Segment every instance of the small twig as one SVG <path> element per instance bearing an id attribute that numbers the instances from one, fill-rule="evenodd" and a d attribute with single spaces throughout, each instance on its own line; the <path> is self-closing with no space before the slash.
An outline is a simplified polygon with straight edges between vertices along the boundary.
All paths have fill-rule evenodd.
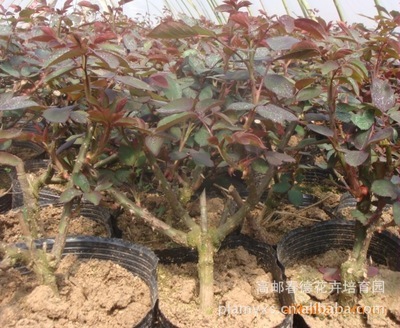
<path id="1" fill-rule="evenodd" d="M 299 210 L 298 213 L 301 213 L 306 211 L 324 202 L 332 196 L 333 195 L 329 195 L 324 198 L 306 207 Z"/>
<path id="2" fill-rule="evenodd" d="M 282 218 L 274 221 L 267 225 L 268 226 L 262 225 L 266 228 L 269 228 L 277 225 L 291 217 L 297 217 L 295 218 L 311 221 L 315 222 L 319 222 L 322 220 L 313 219 L 298 215 L 294 213 L 283 211 L 274 211 L 268 216 L 267 221 L 267 222 L 276 214 L 282 215 L 286 216 Z"/>

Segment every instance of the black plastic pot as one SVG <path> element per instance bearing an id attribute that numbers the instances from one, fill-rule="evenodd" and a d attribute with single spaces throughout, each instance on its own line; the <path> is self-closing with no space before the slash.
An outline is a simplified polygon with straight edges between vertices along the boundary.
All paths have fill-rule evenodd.
<path id="1" fill-rule="evenodd" d="M 156 325 L 158 309 L 157 311 L 158 298 L 157 275 L 156 271 L 158 260 L 154 253 L 149 249 L 143 246 L 132 244 L 118 239 L 94 237 L 86 237 L 81 236 L 77 237 L 72 237 L 68 238 L 62 255 L 72 254 L 82 259 L 92 259 L 109 260 L 120 265 L 136 276 L 140 277 L 146 284 L 149 288 L 151 301 L 151 308 L 143 319 L 134 327 L 143 328 L 150 328 Z M 49 252 L 52 249 L 54 242 L 53 238 L 36 241 L 37 247 L 41 247 L 45 241 Z M 24 267 L 19 269 L 24 273 L 29 273 L 28 269 Z M 26 248 L 26 244 L 17 244 L 18 247 Z"/>
<path id="2" fill-rule="evenodd" d="M 220 249 L 235 248 L 241 246 L 257 258 L 257 261 L 261 268 L 267 272 L 271 272 L 271 273 L 276 283 L 281 283 L 286 287 L 286 281 L 282 269 L 277 261 L 276 253 L 273 247 L 265 243 L 257 241 L 250 237 L 240 234 L 234 234 L 227 237 L 222 244 Z M 159 257 L 160 263 L 167 264 L 175 263 L 178 264 L 189 262 L 197 262 L 198 258 L 197 251 L 182 247 L 181 247 L 177 248 L 155 251 L 156 255 Z M 287 289 L 288 288 L 284 288 L 284 292 L 278 294 L 281 306 L 291 306 L 294 302 L 293 294 L 288 293 Z M 168 328 L 177 328 L 159 311 L 158 317 L 159 327 Z M 297 316 L 288 315 L 278 327 L 281 328 L 289 328 L 293 327 L 293 322 L 297 320 Z"/>
<path id="3" fill-rule="evenodd" d="M 329 250 L 334 249 L 352 249 L 355 238 L 355 221 L 333 220 L 324 222 L 318 223 L 310 227 L 299 228 L 292 231 L 285 236 L 280 242 L 277 247 L 277 256 L 280 263 L 285 267 L 306 258 L 324 253 Z M 400 271 L 400 239 L 386 231 L 381 233 L 375 233 L 372 239 L 368 253 L 376 263 L 386 265 L 392 270 L 396 271 Z"/>

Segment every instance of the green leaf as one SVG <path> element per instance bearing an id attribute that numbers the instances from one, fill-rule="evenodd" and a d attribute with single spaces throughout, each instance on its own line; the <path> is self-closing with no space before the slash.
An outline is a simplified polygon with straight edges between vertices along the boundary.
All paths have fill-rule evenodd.
<path id="1" fill-rule="evenodd" d="M 300 41 L 299 39 L 289 36 L 277 36 L 279 37 L 274 37 L 268 38 L 265 40 L 272 50 L 279 51 L 286 50 L 290 50 L 292 46 Z"/>
<path id="2" fill-rule="evenodd" d="M 339 68 L 340 67 L 338 63 L 336 61 L 332 61 L 330 60 L 326 62 L 321 66 L 321 72 L 323 75 L 327 75 L 330 72 Z"/>
<path id="3" fill-rule="evenodd" d="M 388 111 L 390 108 L 394 107 L 396 103 L 396 99 L 394 91 L 391 86 L 388 80 L 373 79 L 372 83 L 371 90 L 372 101 L 375 106 L 384 112 Z"/>
<path id="4" fill-rule="evenodd" d="M 208 144 L 208 138 L 210 138 L 210 135 L 207 129 L 203 127 L 199 131 L 195 133 L 194 138 L 194 139 L 199 146 L 202 147 L 207 146 Z"/>
<path id="5" fill-rule="evenodd" d="M 143 90 L 154 91 L 154 88 L 153 88 L 148 84 L 139 79 L 129 76 L 116 76 L 115 79 L 117 81 L 125 84 L 134 88 Z"/>
<path id="6" fill-rule="evenodd" d="M 397 192 L 398 191 L 396 185 L 395 185 L 390 181 L 382 179 L 378 180 L 376 180 L 372 183 L 371 187 L 371 191 L 377 195 L 383 197 L 388 197 L 392 199 L 393 200 L 397 198 L 398 197 Z"/>
<path id="7" fill-rule="evenodd" d="M 274 92 L 278 97 L 285 98 L 289 98 L 293 96 L 295 91 L 295 88 L 293 83 L 283 76 L 276 74 L 267 74 L 264 80 L 264 84 L 266 88 Z"/>
<path id="8" fill-rule="evenodd" d="M 88 191 L 90 192 L 85 192 L 83 195 L 83 199 L 88 201 L 97 206 L 99 205 L 102 198 L 102 196 L 100 192 L 96 191 Z"/>
<path id="9" fill-rule="evenodd" d="M 284 125 L 286 121 L 290 122 L 293 121 L 297 121 L 297 117 L 288 110 L 284 108 L 271 104 L 269 104 L 265 106 L 257 106 L 256 108 L 256 112 L 263 117 L 279 124 Z"/>
<path id="10" fill-rule="evenodd" d="M 52 52 L 50 56 L 46 61 L 43 66 L 45 68 L 49 67 L 49 66 L 57 64 L 64 61 L 68 59 L 72 59 L 73 58 L 78 57 L 84 54 L 84 50 L 77 48 L 75 49 L 63 48 L 62 49 Z"/>
<path id="11" fill-rule="evenodd" d="M 66 190 L 60 195 L 59 201 L 63 203 L 66 203 L 72 200 L 76 197 L 78 197 L 82 195 L 82 192 L 79 190 L 75 188 L 71 188 Z"/>
<path id="12" fill-rule="evenodd" d="M 346 150 L 345 153 L 344 158 L 347 164 L 351 165 L 349 166 L 357 167 L 364 163 L 368 158 L 369 157 L 369 153 L 361 150 L 359 151 L 354 151 Z"/>
<path id="13" fill-rule="evenodd" d="M 322 93 L 322 89 L 319 87 L 308 87 L 299 91 L 297 95 L 297 100 L 300 101 L 305 101 L 310 100 L 317 97 Z"/>
<path id="14" fill-rule="evenodd" d="M 79 187 L 85 193 L 90 191 L 90 184 L 88 180 L 84 174 L 80 172 L 72 175 L 72 179 L 75 185 Z"/>
<path id="15" fill-rule="evenodd" d="M 52 123 L 65 123 L 69 118 L 72 111 L 75 106 L 68 106 L 60 108 L 56 107 L 52 107 L 47 109 L 43 112 L 43 117 L 48 121 Z"/>
<path id="16" fill-rule="evenodd" d="M 321 135 L 328 137 L 333 137 L 334 134 L 332 130 L 327 127 L 320 125 L 313 124 L 309 124 L 308 123 L 307 128 Z"/>
<path id="17" fill-rule="evenodd" d="M 194 100 L 189 98 L 179 98 L 181 99 L 172 100 L 171 102 L 164 106 L 156 110 L 158 113 L 167 114 L 172 114 L 184 112 L 187 112 L 193 109 L 194 104 Z"/>
<path id="18" fill-rule="evenodd" d="M 273 191 L 279 193 L 285 193 L 289 191 L 292 186 L 289 182 L 281 182 L 273 185 Z"/>
<path id="19" fill-rule="evenodd" d="M 106 181 L 101 182 L 98 184 L 97 185 L 94 190 L 97 191 L 103 191 L 108 189 L 112 187 L 113 185 L 112 181 L 108 180 L 104 180 Z"/>
<path id="20" fill-rule="evenodd" d="M 301 206 L 303 203 L 303 193 L 299 190 L 294 188 L 288 191 L 288 198 L 291 203 L 296 206 Z"/>
<path id="21" fill-rule="evenodd" d="M 395 223 L 399 226 L 400 226 L 400 202 L 398 201 L 393 204 L 393 218 Z"/>
<path id="22" fill-rule="evenodd" d="M 368 144 L 376 143 L 377 142 L 387 139 L 391 139 L 393 135 L 393 129 L 392 127 L 388 127 L 381 130 L 379 130 L 368 140 Z"/>
<path id="23" fill-rule="evenodd" d="M 164 138 L 157 136 L 146 136 L 145 140 L 145 144 L 148 149 L 152 152 L 154 156 L 158 156 L 164 142 Z"/>
<path id="24" fill-rule="evenodd" d="M 268 169 L 268 165 L 267 165 L 266 161 L 260 158 L 257 158 L 256 160 L 252 162 L 251 166 L 254 171 L 260 174 L 264 174 L 266 173 Z"/>
<path id="25" fill-rule="evenodd" d="M 11 128 L 13 129 L 1 130 L 0 131 L 0 139 L 13 139 L 17 137 L 21 134 L 22 130 Z"/>
<path id="26" fill-rule="evenodd" d="M 54 79 L 59 77 L 77 68 L 76 66 L 66 65 L 68 66 L 63 66 L 49 74 L 50 75 L 47 75 L 44 81 L 46 84 L 53 80 Z"/>
<path id="27" fill-rule="evenodd" d="M 335 112 L 337 119 L 343 122 L 347 123 L 351 122 L 352 115 L 353 113 L 351 112 L 357 110 L 357 108 L 348 104 L 344 103 L 338 103 L 336 108 L 336 112 Z"/>
<path id="28" fill-rule="evenodd" d="M 13 110 L 22 109 L 32 107 L 40 107 L 37 103 L 31 100 L 30 100 L 28 96 L 19 96 L 13 97 L 13 93 L 3 93 L 5 94 L 0 94 L 0 111 Z"/>
<path id="29" fill-rule="evenodd" d="M 367 222 L 367 218 L 364 213 L 363 213 L 360 211 L 356 209 L 354 209 L 350 211 L 351 215 L 357 220 L 364 224 L 365 223 Z"/>
<path id="30" fill-rule="evenodd" d="M 118 157 L 121 161 L 123 163 L 130 166 L 136 165 L 138 158 L 140 155 L 141 151 L 137 149 L 135 149 L 131 146 L 125 145 L 121 145 L 118 150 Z"/>
<path id="31" fill-rule="evenodd" d="M 254 104 L 245 102 L 237 102 L 235 103 L 231 103 L 227 108 L 228 110 L 241 111 L 247 111 L 252 110 L 255 106 Z"/>
<path id="32" fill-rule="evenodd" d="M 194 161 L 195 161 L 197 165 L 211 167 L 215 166 L 214 165 L 214 164 L 210 157 L 210 154 L 206 152 L 202 149 L 199 150 L 201 151 L 190 150 L 189 153 Z"/>
<path id="33" fill-rule="evenodd" d="M 180 124 L 186 121 L 191 118 L 195 118 L 196 116 L 194 113 L 190 112 L 184 112 L 182 113 L 181 113 L 170 115 L 166 117 L 159 121 L 156 130 L 156 132 L 164 131 L 172 127 L 172 126 Z"/>
<path id="34" fill-rule="evenodd" d="M 360 114 L 356 114 L 352 113 L 351 121 L 360 129 L 363 130 L 367 130 L 373 125 L 374 121 L 374 112 L 371 110 L 365 110 Z"/>
<path id="35" fill-rule="evenodd" d="M 159 25 L 152 30 L 147 36 L 152 38 L 171 39 L 177 39 L 191 37 L 202 36 L 209 37 L 213 37 L 216 35 L 213 31 L 203 28 L 199 26 L 195 26 L 191 27 L 182 22 L 168 21 L 169 22 L 164 22 Z"/>

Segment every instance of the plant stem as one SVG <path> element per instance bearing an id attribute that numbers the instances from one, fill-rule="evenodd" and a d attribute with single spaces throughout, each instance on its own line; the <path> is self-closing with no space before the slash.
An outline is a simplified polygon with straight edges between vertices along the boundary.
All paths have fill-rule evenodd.
<path id="1" fill-rule="evenodd" d="M 213 286 L 214 278 L 214 249 L 211 236 L 209 234 L 207 220 L 207 213 L 206 194 L 204 189 L 200 197 L 201 227 L 201 232 L 200 243 L 197 248 L 199 256 L 198 267 L 200 291 L 200 307 L 204 314 L 212 314 L 214 298 Z"/>
<path id="2" fill-rule="evenodd" d="M 120 204 L 132 214 L 143 219 L 149 226 L 153 228 L 162 233 L 178 244 L 184 246 L 188 246 L 187 234 L 179 230 L 173 228 L 169 225 L 154 216 L 149 212 L 145 209 L 139 206 L 134 203 L 119 191 L 113 188 L 109 188 L 108 192 L 114 199 L 114 200 Z"/>
<path id="3" fill-rule="evenodd" d="M 72 200 L 64 204 L 63 211 L 61 217 L 57 235 L 55 239 L 54 245 L 52 251 L 54 257 L 57 264 L 61 261 L 62 253 L 65 245 L 69 222 L 72 214 L 72 208 L 73 200 Z M 82 144 L 79 150 L 76 161 L 74 167 L 72 171 L 72 175 L 76 174 L 82 171 L 90 145 L 91 140 L 93 135 L 94 127 L 90 124 Z M 71 179 L 66 187 L 68 189 L 74 186 L 73 180 Z"/>

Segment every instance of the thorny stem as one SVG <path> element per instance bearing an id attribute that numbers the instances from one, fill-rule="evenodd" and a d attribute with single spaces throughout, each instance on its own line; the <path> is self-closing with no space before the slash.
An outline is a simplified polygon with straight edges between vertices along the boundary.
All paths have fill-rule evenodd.
<path id="1" fill-rule="evenodd" d="M 149 226 L 159 231 L 165 235 L 178 244 L 185 246 L 188 246 L 187 238 L 187 234 L 179 230 L 173 228 L 169 225 L 161 220 L 157 218 L 145 209 L 137 205 L 119 191 L 113 188 L 109 188 L 108 192 L 114 199 L 132 214 L 143 219 Z"/>
<path id="2" fill-rule="evenodd" d="M 151 151 L 145 148 L 144 152 L 153 170 L 155 175 L 160 183 L 160 185 L 170 205 L 174 212 L 177 217 L 183 219 L 187 227 L 191 230 L 198 228 L 198 226 L 195 222 L 190 216 L 188 212 L 183 208 L 176 194 L 172 189 L 171 186 L 165 177 L 158 164 L 154 156 Z"/>
<path id="3" fill-rule="evenodd" d="M 69 222 L 71 218 L 73 199 L 65 204 L 63 210 L 59 226 L 59 230 L 57 235 L 55 241 L 52 251 L 52 253 L 55 257 L 57 264 L 60 262 L 63 250 L 65 245 Z M 93 134 L 94 126 L 90 125 L 87 132 L 79 151 L 72 173 L 72 175 L 81 172 L 85 162 L 86 156 L 88 152 Z M 72 188 L 74 184 L 72 178 L 67 185 L 66 189 Z"/>

